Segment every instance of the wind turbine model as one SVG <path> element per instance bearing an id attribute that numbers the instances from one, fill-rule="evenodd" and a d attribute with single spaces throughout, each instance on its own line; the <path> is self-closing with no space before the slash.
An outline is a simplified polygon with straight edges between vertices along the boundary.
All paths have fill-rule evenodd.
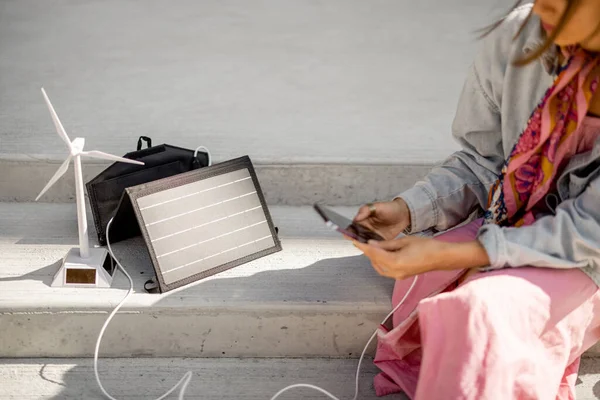
<path id="1" fill-rule="evenodd" d="M 116 156 L 99 151 L 83 151 L 85 138 L 75 138 L 72 142 L 65 131 L 43 87 L 41 90 L 51 115 L 58 134 L 68 147 L 70 152 L 66 159 L 37 197 L 36 201 L 57 181 L 65 174 L 72 159 L 74 160 L 75 183 L 79 240 L 79 248 L 72 248 L 65 257 L 59 270 L 54 277 L 51 286 L 88 287 L 111 287 L 113 275 L 112 260 L 105 248 L 89 248 L 88 232 L 81 161 L 81 156 L 135 164 L 145 165 L 141 162 Z"/>

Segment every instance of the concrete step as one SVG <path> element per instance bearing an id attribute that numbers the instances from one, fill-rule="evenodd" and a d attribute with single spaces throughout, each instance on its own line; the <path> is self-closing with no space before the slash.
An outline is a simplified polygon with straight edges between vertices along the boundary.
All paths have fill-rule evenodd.
<path id="1" fill-rule="evenodd" d="M 115 253 L 132 275 L 135 283 L 135 292 L 112 322 L 104 338 L 101 354 L 107 357 L 149 356 L 174 357 L 356 357 L 380 321 L 389 311 L 393 282 L 377 275 L 366 260 L 351 244 L 336 233 L 329 231 L 309 207 L 270 207 L 275 223 L 279 227 L 284 251 L 233 269 L 197 283 L 162 295 L 144 293 L 142 284 L 154 273 L 140 238 L 114 244 Z M 0 338 L 0 357 L 86 357 L 92 355 L 96 337 L 109 312 L 125 295 L 127 284 L 125 277 L 119 272 L 111 289 L 49 288 L 59 261 L 70 247 L 77 244 L 76 214 L 74 204 L 0 203 L 0 325 L 4 331 Z M 353 209 L 340 209 L 350 216 Z"/>
<path id="2" fill-rule="evenodd" d="M 185 393 L 185 399 L 220 400 L 239 400 L 244 399 L 268 400 L 280 390 L 289 385 L 297 383 L 307 383 L 319 386 L 341 399 L 351 399 L 354 394 L 354 382 L 357 360 L 325 359 L 224 359 L 196 358 L 122 359 L 99 360 L 100 376 L 104 387 L 113 397 L 124 400 L 157 398 L 177 383 L 187 371 L 192 371 L 193 377 Z M 0 360 L 0 400 L 13 399 L 17 400 L 72 399 L 99 400 L 104 398 L 95 381 L 91 359 L 16 359 L 12 360 Z M 372 386 L 372 380 L 377 368 L 367 359 L 360 378 L 360 400 L 376 399 Z M 277 400 L 310 399 L 319 400 L 326 399 L 325 395 L 314 390 L 299 387 L 283 394 Z M 392 400 L 407 399 L 402 395 L 394 395 L 385 398 Z M 168 398 L 177 399 L 178 390 Z"/>
<path id="3" fill-rule="evenodd" d="M 356 360 L 329 359 L 222 359 L 196 358 L 122 359 L 99 360 L 100 377 L 105 388 L 113 397 L 124 400 L 156 398 L 175 385 L 187 371 L 192 371 L 193 376 L 185 394 L 185 399 L 220 400 L 268 400 L 282 388 L 295 383 L 308 383 L 322 387 L 341 399 L 351 399 L 354 392 L 354 376 L 357 364 Z M 5 359 L 0 361 L 0 400 L 62 400 L 73 399 L 99 400 L 104 398 L 96 384 L 91 359 Z M 600 398 L 600 359 L 582 359 L 579 377 L 576 388 L 578 400 L 595 400 Z M 377 368 L 367 359 L 363 364 L 360 380 L 360 400 L 377 399 L 372 388 L 372 380 Z M 321 400 L 326 398 L 322 393 L 299 387 L 283 394 L 277 400 Z M 390 400 L 407 400 L 406 396 L 400 394 L 384 397 Z M 175 392 L 168 399 L 178 398 Z"/>
<path id="4" fill-rule="evenodd" d="M 316 202 L 340 205 L 357 205 L 377 199 L 389 199 L 413 185 L 417 180 L 425 175 L 432 166 L 411 164 L 393 165 L 324 164 L 255 164 L 256 171 L 268 204 L 285 205 L 311 205 Z M 22 202 L 33 201 L 64 160 L 55 156 L 7 154 L 0 154 L 0 202 Z M 72 167 L 41 199 L 45 202 L 75 202 L 74 177 Z M 89 181 L 110 164 L 103 162 L 85 158 L 83 172 L 85 182 Z"/>
<path id="5" fill-rule="evenodd" d="M 115 253 L 133 276 L 135 292 L 112 322 L 104 338 L 101 355 L 107 357 L 357 357 L 376 326 L 389 311 L 393 282 L 376 274 L 368 262 L 351 244 L 327 229 L 309 207 L 272 206 L 271 211 L 282 238 L 283 251 L 233 269 L 164 295 L 144 293 L 142 284 L 154 273 L 140 238 L 114 244 Z M 61 259 L 70 247 L 77 244 L 77 231 L 74 204 L 0 203 L 0 325 L 4 331 L 0 338 L 0 357 L 88 357 L 92 355 L 97 335 L 108 314 L 126 293 L 127 283 L 123 275 L 118 273 L 111 289 L 79 289 L 53 288 L 49 285 Z M 350 217 L 355 209 L 342 207 L 338 210 Z M 599 355 L 597 346 L 587 355 Z"/>

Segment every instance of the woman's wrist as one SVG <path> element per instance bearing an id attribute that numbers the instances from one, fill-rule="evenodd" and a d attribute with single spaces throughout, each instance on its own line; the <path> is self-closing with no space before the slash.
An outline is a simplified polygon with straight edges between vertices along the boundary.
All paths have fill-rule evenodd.
<path id="1" fill-rule="evenodd" d="M 392 201 L 398 204 L 400 208 L 400 212 L 404 214 L 405 216 L 405 220 L 404 222 L 405 226 L 403 229 L 403 233 L 408 234 L 411 230 L 411 218 L 410 209 L 407 204 L 405 200 L 400 197 L 397 197 Z"/>
<path id="2" fill-rule="evenodd" d="M 439 261 L 440 269 L 447 270 L 481 268 L 488 266 L 490 263 L 489 257 L 485 248 L 478 240 L 472 240 L 472 241 L 456 243 L 445 242 L 439 255 Z"/>

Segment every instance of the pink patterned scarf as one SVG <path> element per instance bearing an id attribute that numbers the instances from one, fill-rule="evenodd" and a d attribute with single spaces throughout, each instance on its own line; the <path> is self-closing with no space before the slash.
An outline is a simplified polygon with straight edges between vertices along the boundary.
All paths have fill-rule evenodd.
<path id="1" fill-rule="evenodd" d="M 587 114 L 591 100 L 598 87 L 600 79 L 600 56 L 580 48 L 565 50 L 568 61 L 531 116 L 526 127 L 505 163 L 498 181 L 490 189 L 488 209 L 485 214 L 486 223 L 513 226 L 529 225 L 535 221 L 534 208 L 553 188 L 555 180 L 567 161 L 577 152 L 579 143 L 583 140 L 582 123 Z"/>

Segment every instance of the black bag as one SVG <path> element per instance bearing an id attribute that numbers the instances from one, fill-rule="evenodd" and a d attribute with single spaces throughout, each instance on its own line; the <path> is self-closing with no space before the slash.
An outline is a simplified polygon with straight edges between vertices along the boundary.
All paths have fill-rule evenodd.
<path id="1" fill-rule="evenodd" d="M 102 247 L 106 245 L 106 226 L 116 211 L 120 200 L 126 188 L 157 180 L 207 166 L 209 162 L 209 155 L 204 152 L 199 152 L 195 155 L 195 151 L 165 144 L 152 147 L 152 142 L 150 138 L 142 136 L 138 139 L 137 151 L 126 154 L 125 158 L 141 161 L 146 165 L 138 165 L 116 162 L 92 179 L 86 185 L 99 243 Z M 134 214 L 132 216 L 133 225 L 128 229 L 121 229 L 111 232 L 111 243 L 139 235 L 139 228 Z M 142 140 L 147 143 L 148 148 L 142 150 Z"/>

